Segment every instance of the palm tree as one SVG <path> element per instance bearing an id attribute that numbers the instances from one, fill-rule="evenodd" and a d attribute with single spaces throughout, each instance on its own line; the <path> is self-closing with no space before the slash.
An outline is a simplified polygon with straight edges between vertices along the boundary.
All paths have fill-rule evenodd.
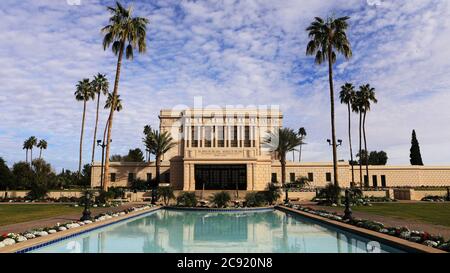
<path id="1" fill-rule="evenodd" d="M 268 136 L 265 137 L 263 141 L 268 147 L 271 152 L 278 158 L 281 164 L 281 181 L 283 187 L 286 183 L 286 154 L 289 152 L 294 151 L 297 146 L 301 145 L 302 141 L 301 137 L 290 128 L 280 128 L 275 132 L 269 132 Z M 288 191 L 285 187 L 285 202 L 288 203 Z"/>
<path id="2" fill-rule="evenodd" d="M 366 115 L 369 110 L 370 112 L 371 103 L 377 103 L 378 101 L 375 96 L 375 88 L 371 87 L 370 84 L 365 84 L 367 85 L 360 86 L 360 90 L 359 103 L 360 111 L 362 112 L 363 116 L 362 127 L 364 143 L 364 147 L 366 154 L 365 158 L 366 172 L 367 180 L 369 180 L 368 156 L 367 142 L 366 137 L 365 123 L 366 119 Z M 361 151 L 360 150 L 360 160 L 362 157 Z"/>
<path id="3" fill-rule="evenodd" d="M 97 96 L 97 101 L 96 116 L 94 134 L 93 139 L 92 152 L 92 156 L 91 163 L 93 164 L 95 156 L 96 134 L 97 134 L 98 122 L 99 113 L 100 99 L 101 94 L 105 95 L 108 94 L 109 83 L 105 75 L 98 73 L 94 78 L 94 79 L 91 84 L 92 84 L 93 92 L 98 95 Z"/>
<path id="4" fill-rule="evenodd" d="M 108 93 L 107 99 L 105 103 L 104 109 L 112 109 L 113 104 L 114 105 L 114 109 L 113 110 L 117 112 L 120 112 L 122 109 L 123 108 L 121 98 L 120 100 L 120 95 L 117 95 L 114 99 L 112 93 Z M 108 117 L 104 130 L 103 139 L 103 143 L 105 143 L 106 139 L 106 135 L 109 122 L 110 119 Z M 103 181 L 105 181 L 105 173 L 103 173 Z"/>
<path id="5" fill-rule="evenodd" d="M 23 145 L 23 149 L 27 150 L 26 151 L 26 161 L 28 164 L 28 151 L 30 148 L 30 146 L 29 139 L 28 139 L 24 141 Z"/>
<path id="6" fill-rule="evenodd" d="M 151 133 L 152 129 L 150 125 L 145 125 L 144 128 L 143 132 L 145 136 L 146 136 Z M 149 162 L 150 160 L 150 152 L 147 148 L 146 150 L 146 161 Z"/>
<path id="7" fill-rule="evenodd" d="M 156 201 L 157 188 L 158 188 L 160 181 L 160 169 L 161 159 L 163 155 L 171 149 L 176 146 L 176 141 L 175 143 L 170 133 L 166 131 L 161 133 L 157 130 L 152 130 L 143 140 L 146 146 L 150 153 L 155 155 L 156 173 L 156 183 L 152 187 L 152 203 L 154 204 Z"/>
<path id="8" fill-rule="evenodd" d="M 46 150 L 47 149 L 47 145 L 48 145 L 46 140 L 41 139 L 38 143 L 37 146 L 40 150 L 39 159 L 41 159 L 42 155 L 42 150 Z"/>
<path id="9" fill-rule="evenodd" d="M 134 49 L 137 48 L 140 53 L 144 53 L 146 50 L 146 27 L 148 23 L 148 19 L 140 17 L 132 17 L 132 8 L 125 8 L 118 2 L 116 2 L 116 7 L 108 7 L 108 9 L 112 15 L 109 20 L 109 25 L 105 26 L 101 31 L 105 34 L 103 42 L 104 51 L 111 46 L 113 53 L 118 56 L 117 62 L 115 80 L 113 93 L 113 97 L 118 96 L 118 90 L 122 60 L 124 51 L 126 52 L 126 59 L 132 59 Z M 109 173 L 109 161 L 110 143 L 113 120 L 113 116 L 115 107 L 111 107 L 110 113 L 108 118 L 107 137 L 106 148 L 105 173 Z M 106 176 L 104 187 L 106 190 L 109 186 L 109 176 Z"/>
<path id="10" fill-rule="evenodd" d="M 303 142 L 304 138 L 306 137 L 307 133 L 304 127 L 300 127 L 298 131 L 298 135 L 301 137 L 302 141 L 302 142 L 299 147 L 299 162 L 301 162 L 301 158 L 302 146 L 303 144 L 307 144 Z"/>
<path id="11" fill-rule="evenodd" d="M 34 161 L 33 160 L 33 152 L 32 154 L 33 147 L 37 145 L 37 138 L 34 136 L 30 136 L 32 137 L 28 138 L 27 143 L 28 141 L 28 148 L 30 151 L 30 162 Z"/>
<path id="12" fill-rule="evenodd" d="M 92 86 L 89 79 L 82 79 L 84 80 L 78 82 L 76 86 L 76 90 L 74 93 L 75 97 L 77 101 L 83 101 L 83 108 L 82 121 L 80 139 L 79 165 L 78 173 L 78 177 L 80 177 L 82 164 L 82 147 L 83 143 L 84 127 L 85 121 L 86 107 L 87 101 L 91 99 L 95 99 L 95 94 L 92 88 Z"/>
<path id="13" fill-rule="evenodd" d="M 346 32 L 348 25 L 347 21 L 350 17 L 333 18 L 329 17 L 326 21 L 321 18 L 317 17 L 315 19 L 306 30 L 311 40 L 308 43 L 306 51 L 306 55 L 315 55 L 315 61 L 317 64 L 321 64 L 328 59 L 329 88 L 330 90 L 330 102 L 331 126 L 333 158 L 334 184 L 338 185 L 337 158 L 335 128 L 334 98 L 333 77 L 333 65 L 336 61 L 336 53 L 341 53 L 348 60 L 352 54 L 350 43 L 347 38 Z"/>
<path id="14" fill-rule="evenodd" d="M 352 83 L 346 83 L 341 87 L 340 96 L 340 100 L 341 104 L 346 104 L 348 109 L 348 133 L 349 141 L 350 157 L 352 176 L 352 185 L 354 185 L 354 174 L 353 153 L 352 149 L 351 128 L 351 110 L 353 103 L 354 105 L 355 97 L 355 89 Z"/>

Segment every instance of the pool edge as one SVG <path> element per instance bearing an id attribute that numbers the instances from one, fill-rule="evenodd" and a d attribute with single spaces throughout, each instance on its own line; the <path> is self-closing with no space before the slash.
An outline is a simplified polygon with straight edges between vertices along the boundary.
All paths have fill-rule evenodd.
<path id="1" fill-rule="evenodd" d="M 386 245 L 406 251 L 409 253 L 411 252 L 418 253 L 447 253 L 445 251 L 412 242 L 399 238 L 355 226 L 337 221 L 326 218 L 313 214 L 297 210 L 283 206 L 275 206 L 275 209 L 285 212 L 296 214 L 309 219 L 315 220 L 321 223 L 333 226 L 333 227 L 362 236 L 368 238 L 377 240 Z"/>
<path id="2" fill-rule="evenodd" d="M 155 212 L 161 209 L 163 207 L 155 207 L 148 209 L 139 211 L 131 212 L 123 216 L 116 217 L 103 221 L 99 222 L 95 222 L 91 224 L 72 229 L 69 229 L 65 231 L 61 231 L 56 233 L 26 241 L 21 243 L 17 243 L 13 245 L 0 248 L 0 253 L 26 253 L 36 249 L 65 240 L 69 238 L 75 237 L 88 232 L 111 225 L 119 223 L 146 214 Z"/>

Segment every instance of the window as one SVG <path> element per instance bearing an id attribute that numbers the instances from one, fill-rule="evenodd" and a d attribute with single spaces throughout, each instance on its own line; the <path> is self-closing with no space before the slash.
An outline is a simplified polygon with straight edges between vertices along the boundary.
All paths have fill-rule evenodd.
<path id="1" fill-rule="evenodd" d="M 295 182 L 295 173 L 290 173 L 290 182 Z"/>
<path id="2" fill-rule="evenodd" d="M 381 183 L 382 187 L 386 187 L 386 176 L 385 175 L 381 175 Z"/>
<path id="3" fill-rule="evenodd" d="M 367 189 L 369 186 L 369 180 L 367 175 L 364 175 L 364 185 Z"/>
<path id="4" fill-rule="evenodd" d="M 249 126 L 245 126 L 244 129 L 244 147 L 251 147 L 250 136 L 250 128 Z"/>
<path id="5" fill-rule="evenodd" d="M 211 140 L 212 127 L 210 126 L 206 126 L 204 130 L 205 132 L 204 140 L 205 142 L 205 147 L 211 147 L 212 138 Z"/>
<path id="6" fill-rule="evenodd" d="M 308 173 L 308 179 L 311 183 L 312 182 L 314 181 L 314 177 L 313 173 Z"/>
<path id="7" fill-rule="evenodd" d="M 131 182 L 135 179 L 136 175 L 135 173 L 129 173 L 128 176 L 128 182 Z"/>
<path id="8" fill-rule="evenodd" d="M 272 183 L 276 183 L 277 181 L 277 173 L 272 173 L 271 176 L 271 181 Z"/>
<path id="9" fill-rule="evenodd" d="M 378 176 L 374 175 L 372 176 L 373 186 L 374 187 L 378 187 L 377 177 Z"/>
<path id="10" fill-rule="evenodd" d="M 152 179 L 152 173 L 147 173 L 147 182 L 150 182 Z"/>
<path id="11" fill-rule="evenodd" d="M 225 140 L 224 132 L 225 134 L 224 126 L 217 126 L 219 127 L 215 127 L 217 128 L 218 142 L 218 147 L 224 147 L 224 138 Z"/>
<path id="12" fill-rule="evenodd" d="M 231 129 L 231 139 L 232 137 L 231 143 L 231 147 L 237 147 L 237 126 L 232 126 Z"/>
<path id="13" fill-rule="evenodd" d="M 328 172 L 326 174 L 326 182 L 331 182 L 331 174 L 332 173 Z"/>
<path id="14" fill-rule="evenodd" d="M 110 181 L 112 182 L 116 182 L 116 173 L 110 173 Z"/>
<path id="15" fill-rule="evenodd" d="M 192 126 L 191 129 L 191 135 L 192 147 L 198 147 L 198 127 L 196 126 Z"/>

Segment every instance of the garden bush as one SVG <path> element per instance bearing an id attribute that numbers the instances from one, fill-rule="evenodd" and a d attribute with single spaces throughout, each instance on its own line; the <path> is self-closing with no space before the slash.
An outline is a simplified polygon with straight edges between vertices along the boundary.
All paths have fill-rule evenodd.
<path id="1" fill-rule="evenodd" d="M 158 201 L 161 197 L 162 198 L 164 203 L 166 206 L 168 205 L 170 200 L 175 198 L 173 188 L 169 186 L 164 186 L 166 187 L 159 187 L 158 190 L 157 194 L 158 196 Z"/>
<path id="2" fill-rule="evenodd" d="M 197 204 L 197 199 L 194 192 L 181 192 L 177 198 L 176 197 L 177 204 L 178 206 L 187 207 L 195 207 Z"/>
<path id="3" fill-rule="evenodd" d="M 267 201 L 266 198 L 265 193 L 259 192 L 249 192 L 251 193 L 247 193 L 245 197 L 245 202 L 247 207 L 259 207 L 263 206 L 266 202 Z"/>
<path id="4" fill-rule="evenodd" d="M 264 193 L 266 201 L 271 205 L 279 199 L 281 195 L 281 191 L 279 187 L 271 183 L 269 183 Z"/>
<path id="5" fill-rule="evenodd" d="M 218 208 L 222 208 L 226 207 L 231 198 L 230 194 L 228 192 L 222 191 L 223 192 L 218 192 L 214 194 L 213 195 L 211 198 L 211 202 L 217 206 Z"/>

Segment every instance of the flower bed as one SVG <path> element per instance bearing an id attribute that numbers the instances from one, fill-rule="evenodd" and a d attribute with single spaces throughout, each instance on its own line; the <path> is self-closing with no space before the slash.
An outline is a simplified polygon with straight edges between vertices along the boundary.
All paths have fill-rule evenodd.
<path id="1" fill-rule="evenodd" d="M 354 218 L 351 220 L 343 220 L 343 216 L 336 213 L 331 213 L 327 211 L 321 210 L 315 210 L 311 208 L 302 206 L 289 204 L 288 207 L 305 212 L 320 216 L 329 219 L 349 224 L 374 231 L 404 239 L 413 242 L 436 248 L 449 252 L 450 252 L 450 241 L 446 242 L 442 236 L 438 235 L 438 236 L 429 234 L 429 233 L 422 231 L 411 230 L 406 227 L 387 227 L 382 223 L 375 221 Z"/>
<path id="2" fill-rule="evenodd" d="M 140 211 L 148 209 L 155 206 L 153 205 L 143 205 L 145 206 L 132 207 L 120 212 L 109 212 L 97 215 L 92 220 L 70 222 L 62 224 L 58 223 L 54 226 L 37 229 L 32 230 L 21 233 L 11 233 L 3 234 L 0 238 L 0 248 L 33 239 L 37 237 L 43 237 L 52 234 L 70 229 L 72 229 L 98 222 L 125 215 L 131 212 Z"/>

